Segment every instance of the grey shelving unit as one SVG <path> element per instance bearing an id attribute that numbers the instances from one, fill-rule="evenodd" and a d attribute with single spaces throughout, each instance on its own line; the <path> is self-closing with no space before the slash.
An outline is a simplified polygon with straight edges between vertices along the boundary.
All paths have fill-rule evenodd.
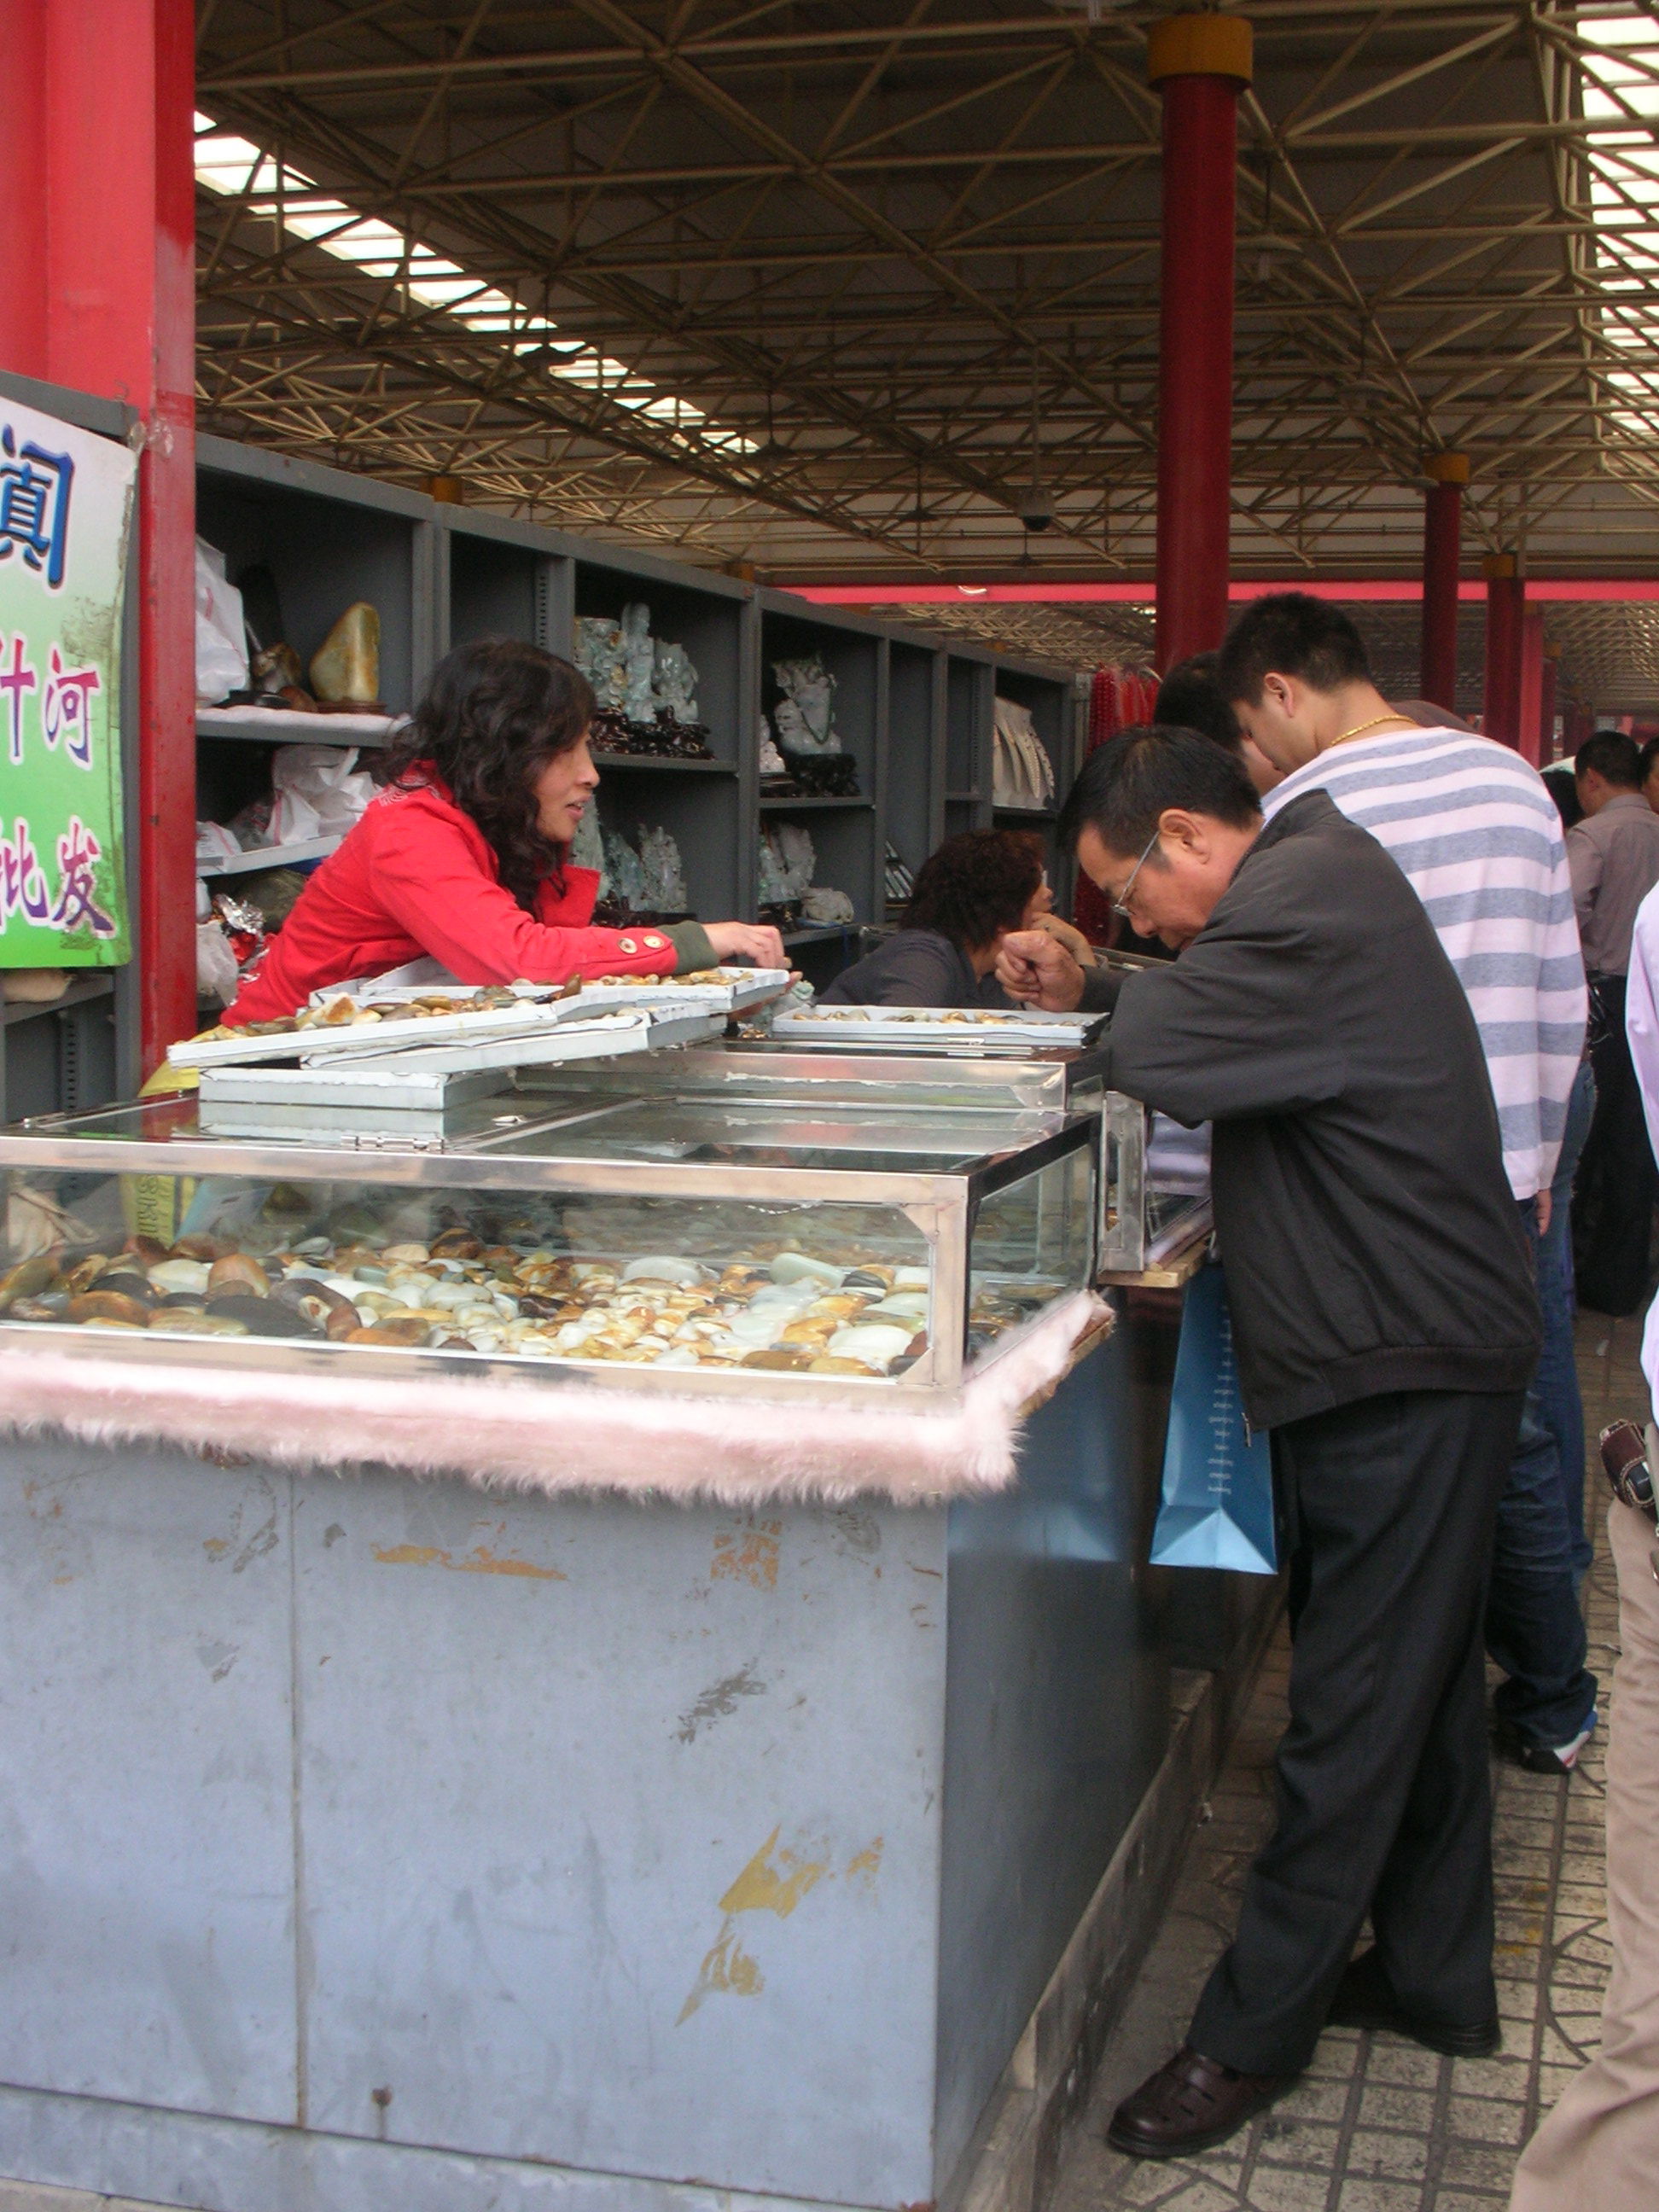
<path id="1" fill-rule="evenodd" d="M 789 947 L 796 965 L 820 987 L 858 954 L 858 929 L 884 918 L 884 838 L 890 763 L 890 628 L 873 620 L 813 605 L 790 593 L 763 588 L 755 595 L 760 664 L 758 710 L 772 720 L 783 696 L 773 674 L 776 664 L 816 654 L 835 680 L 834 722 L 842 749 L 857 765 L 858 798 L 817 800 L 799 796 L 763 799 L 759 805 L 765 819 L 797 823 L 811 835 L 817 858 L 815 883 L 845 892 L 854 908 L 853 926 L 792 932 Z"/>
<path id="2" fill-rule="evenodd" d="M 890 842 L 913 871 L 947 833 L 992 823 L 992 706 L 1000 684 L 1030 708 L 1054 757 L 1062 793 L 1075 765 L 1066 736 L 1071 676 L 662 557 L 458 507 L 331 470 L 204 437 L 200 442 L 201 534 L 226 550 L 232 578 L 255 562 L 272 570 L 292 642 L 305 659 L 351 599 L 368 599 L 381 612 L 386 702 L 399 712 L 411 706 L 430 665 L 453 645 L 491 635 L 518 636 L 568 655 L 578 615 L 617 617 L 631 600 L 648 604 L 653 636 L 684 644 L 699 672 L 698 702 L 714 759 L 701 763 L 599 754 L 601 822 L 632 835 L 641 823 L 666 825 L 680 847 L 694 908 L 707 919 L 755 917 L 760 828 L 770 820 L 799 820 L 814 840 L 819 883 L 847 892 L 855 923 L 790 933 L 792 957 L 820 985 L 857 954 L 859 928 L 885 919 L 884 854 Z M 855 800 L 762 798 L 757 721 L 778 702 L 773 664 L 816 651 L 836 679 L 836 723 L 858 769 Z M 228 819 L 269 772 L 245 737 L 215 733 L 207 714 L 198 722 L 201 797 Z"/>
<path id="3" fill-rule="evenodd" d="M 996 674 L 991 656 L 955 648 L 945 655 L 945 782 L 941 831 L 947 836 L 991 824 L 994 707 Z"/>
<path id="4" fill-rule="evenodd" d="M 883 836 L 913 874 L 945 835 L 946 716 L 949 658 L 942 648 L 900 636 L 889 641 L 888 724 Z"/>
<path id="5" fill-rule="evenodd" d="M 1085 736 L 1077 689 L 1071 678 L 1027 662 L 1000 657 L 994 664 L 994 696 L 1007 698 L 1031 712 L 1034 729 L 1054 770 L 1054 802 L 1042 809 L 996 805 L 993 785 L 992 821 L 998 826 L 1027 828 L 1041 836 L 1046 865 L 1061 911 L 1069 912 L 1075 868 L 1071 857 L 1059 851 L 1054 830 L 1060 808 L 1080 765 Z"/>
<path id="6" fill-rule="evenodd" d="M 197 526 L 199 536 L 224 553 L 229 580 L 240 586 L 252 571 L 267 571 L 280 608 L 283 640 L 294 647 L 304 669 L 340 614 L 357 599 L 374 605 L 380 620 L 380 695 L 394 716 L 409 712 L 435 659 L 438 540 L 434 503 L 423 495 L 308 461 L 204 434 L 197 447 Z M 198 713 L 197 818 L 225 823 L 270 788 L 271 750 L 280 744 L 335 744 L 371 750 L 386 743 L 385 735 L 353 730 L 330 715 L 299 714 L 272 717 L 256 725 L 204 708 Z M 264 848 L 222 869 L 202 869 L 208 880 L 233 890 L 238 873 L 288 866 L 312 866 L 331 848 L 314 841 L 301 847 Z"/>
<path id="7" fill-rule="evenodd" d="M 744 918 L 754 911 L 741 830 L 753 817 L 755 743 L 750 701 L 754 680 L 747 617 L 750 586 L 641 552 L 623 555 L 564 533 L 441 507 L 438 634 L 441 648 L 491 635 L 522 637 L 568 657 L 572 653 L 577 616 L 618 619 L 625 605 L 641 599 L 650 605 L 653 636 L 684 644 L 698 672 L 698 705 L 714 758 L 707 763 L 596 752 L 602 779 L 598 802 L 602 825 L 633 836 L 641 824 L 666 826 L 680 848 L 693 908 L 708 919 Z"/>
<path id="8" fill-rule="evenodd" d="M 393 713 L 408 712 L 434 659 L 434 575 L 437 534 L 434 503 L 422 495 L 310 462 L 204 434 L 197 445 L 197 526 L 198 535 L 224 552 L 232 582 L 259 566 L 269 570 L 280 599 L 286 639 L 306 667 L 338 616 L 356 599 L 376 607 L 381 626 L 381 694 Z"/>
<path id="9" fill-rule="evenodd" d="M 1058 814 L 1082 758 L 1083 728 L 1075 681 L 1071 672 L 977 647 L 953 645 L 945 654 L 944 712 L 944 802 L 941 830 L 945 835 L 993 826 L 1027 828 L 1042 839 L 1048 872 L 1061 910 L 1068 910 L 1074 872 L 1070 858 L 1058 851 L 1054 831 Z M 997 805 L 994 793 L 994 706 L 1000 695 L 1030 710 L 1035 728 L 1055 771 L 1054 804 L 1040 809 Z"/>
<path id="10" fill-rule="evenodd" d="M 625 605 L 640 600 L 649 605 L 653 637 L 684 645 L 698 672 L 697 705 L 715 759 L 710 765 L 659 761 L 636 756 L 598 755 L 603 777 L 598 799 L 601 822 L 633 837 L 641 826 L 666 826 L 680 849 L 692 908 L 705 919 L 744 918 L 754 911 L 744 830 L 753 819 L 756 750 L 752 698 L 754 675 L 749 628 L 750 587 L 739 582 L 642 554 L 623 556 L 589 544 L 575 544 L 570 551 L 570 617 L 619 618 Z M 550 647 L 568 653 L 574 636 L 571 629 Z"/>
<path id="11" fill-rule="evenodd" d="M 39 1115 L 96 1107 L 134 1092 L 141 1081 L 137 964 L 132 961 L 119 967 L 71 969 L 68 987 L 58 999 L 45 1004 L 0 1000 L 0 1125 Z M 137 530 L 134 525 L 122 641 L 121 722 L 127 903 L 131 937 L 136 946 L 141 925 L 137 851 L 138 603 Z M 96 434 L 125 441 L 137 416 L 127 405 L 34 379 L 0 372 L 0 396 Z"/>

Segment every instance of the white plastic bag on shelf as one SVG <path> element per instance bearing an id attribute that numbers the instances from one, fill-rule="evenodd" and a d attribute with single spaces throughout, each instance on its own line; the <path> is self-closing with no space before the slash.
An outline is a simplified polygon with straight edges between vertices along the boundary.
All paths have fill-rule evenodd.
<path id="1" fill-rule="evenodd" d="M 228 581 L 224 555 L 198 537 L 195 558 L 195 605 L 196 696 L 200 703 L 210 704 L 223 701 L 228 693 L 248 686 L 249 669 L 241 593 Z"/>
<path id="2" fill-rule="evenodd" d="M 196 859 L 198 862 L 216 866 L 239 858 L 243 849 L 234 834 L 228 828 L 218 823 L 198 821 L 196 825 Z"/>
<path id="3" fill-rule="evenodd" d="M 362 814 L 374 793 L 374 783 L 368 773 L 355 773 L 356 748 L 299 744 L 277 748 L 273 754 L 271 774 L 275 799 L 269 836 L 272 845 L 284 845 L 330 836 L 343 836 Z"/>
<path id="4" fill-rule="evenodd" d="M 222 1006 L 228 1006 L 238 994 L 239 977 L 236 959 L 228 936 L 216 917 L 196 926 L 197 962 L 197 988 L 198 1003 L 216 1000 Z"/>

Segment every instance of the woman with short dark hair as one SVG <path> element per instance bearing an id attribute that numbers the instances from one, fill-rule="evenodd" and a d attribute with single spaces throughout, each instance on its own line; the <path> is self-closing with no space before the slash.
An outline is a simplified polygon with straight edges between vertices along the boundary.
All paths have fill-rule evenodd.
<path id="1" fill-rule="evenodd" d="M 773 968 L 786 965 L 776 930 L 733 922 L 605 929 L 590 926 L 599 882 L 596 872 L 568 865 L 568 848 L 600 779 L 587 747 L 594 698 L 587 681 L 569 662 L 520 641 L 496 637 L 456 647 L 434 672 L 418 708 L 381 766 L 383 787 L 335 853 L 318 869 L 223 1020 L 233 1026 L 293 1015 L 318 988 L 380 974 L 430 955 L 464 983 L 552 982 L 617 973 L 662 978 L 708 968 L 732 955 Z"/>
<path id="2" fill-rule="evenodd" d="M 993 969 L 1005 934 L 1035 925 L 1046 890 L 1040 848 L 1027 832 L 988 830 L 963 833 L 947 841 L 921 866 L 900 930 L 845 972 L 821 995 L 826 1003 L 967 1008 L 983 1002 L 981 986 Z"/>

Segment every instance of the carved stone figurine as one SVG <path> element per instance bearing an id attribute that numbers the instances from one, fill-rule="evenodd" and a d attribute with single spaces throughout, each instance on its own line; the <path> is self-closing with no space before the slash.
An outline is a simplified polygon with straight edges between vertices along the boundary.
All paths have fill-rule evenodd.
<path id="1" fill-rule="evenodd" d="M 841 741 L 834 727 L 834 695 L 836 681 L 816 653 L 801 659 L 774 664 L 774 677 L 784 696 L 774 714 L 778 744 L 785 752 L 820 755 L 841 752 Z"/>
<path id="2" fill-rule="evenodd" d="M 809 832 L 797 824 L 769 823 L 763 833 L 759 858 L 759 902 L 762 907 L 798 905 L 810 887 L 816 866 L 816 854 Z"/>
<path id="3" fill-rule="evenodd" d="M 603 898 L 610 895 L 611 888 L 607 873 L 604 841 L 596 809 L 591 803 L 584 811 L 568 851 L 570 865 L 596 871 L 600 878 L 599 896 Z"/>
<path id="4" fill-rule="evenodd" d="M 312 687 L 318 699 L 330 703 L 375 702 L 379 700 L 380 624 L 376 609 L 361 600 L 348 607 L 333 626 L 309 665 Z"/>
<path id="5" fill-rule="evenodd" d="M 657 708 L 665 710 L 677 722 L 694 725 L 698 720 L 696 694 L 699 675 L 684 644 L 659 641 L 655 644 L 653 693 Z"/>
<path id="6" fill-rule="evenodd" d="M 766 715 L 763 712 L 758 719 L 759 757 L 759 773 L 762 777 L 787 775 L 787 765 L 774 739 L 770 725 Z"/>
<path id="7" fill-rule="evenodd" d="M 607 617 L 582 617 L 575 621 L 574 663 L 592 686 L 599 708 L 621 708 L 626 696 L 628 674 L 621 626 Z"/>
<path id="8" fill-rule="evenodd" d="M 681 856 L 674 837 L 662 825 L 650 830 L 641 824 L 638 832 L 639 859 L 645 888 L 641 905 L 647 912 L 672 913 L 686 911 L 690 904 Z"/>
<path id="9" fill-rule="evenodd" d="M 655 671 L 655 648 L 650 635 L 650 609 L 645 603 L 635 602 L 623 606 L 621 621 L 621 656 L 625 672 L 625 690 L 621 704 L 630 720 L 649 723 L 656 711 L 652 686 Z"/>
<path id="10" fill-rule="evenodd" d="M 610 894 L 631 911 L 648 910 L 645 873 L 639 857 L 619 832 L 605 831 L 604 840 Z"/>

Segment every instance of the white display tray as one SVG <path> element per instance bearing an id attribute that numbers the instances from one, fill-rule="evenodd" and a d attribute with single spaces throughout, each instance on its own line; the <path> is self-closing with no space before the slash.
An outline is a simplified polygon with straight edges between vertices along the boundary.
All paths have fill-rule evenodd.
<path id="1" fill-rule="evenodd" d="M 317 1064 L 214 1066 L 203 1070 L 198 1103 L 204 1133 L 356 1146 L 442 1140 L 452 1133 L 457 1115 L 489 1099 L 508 1107 L 507 1123 L 536 1118 L 534 1105 L 511 1106 L 513 1076 L 521 1066 L 557 1064 L 637 1054 L 709 1041 L 724 1029 L 725 1014 L 672 1010 L 665 1016 L 621 1010 L 559 1024 L 538 1036 L 325 1059 Z"/>
<path id="2" fill-rule="evenodd" d="M 792 972 L 787 969 L 763 969 L 723 966 L 716 971 L 724 980 L 720 985 L 671 978 L 648 985 L 584 984 L 580 998 L 585 1004 L 627 1006 L 690 1003 L 704 1008 L 718 1007 L 727 1013 L 746 1010 L 776 997 L 788 988 Z"/>
<path id="3" fill-rule="evenodd" d="M 438 1075 L 524 1067 L 662 1049 L 709 1042 L 725 1032 L 724 1012 L 673 1007 L 659 1010 L 608 1009 L 585 1020 L 546 1025 L 536 1033 L 482 1040 L 474 1035 L 451 1045 L 422 1043 L 411 1048 L 325 1061 L 322 1055 L 301 1057 L 301 1069 L 336 1067 L 343 1077 L 367 1066 Z M 424 1030 L 438 1027 L 436 1022 L 419 1025 Z"/>
<path id="4" fill-rule="evenodd" d="M 301 1058 L 313 1064 L 325 1058 L 347 1059 L 387 1054 L 406 1046 L 426 1048 L 466 1042 L 491 1042 L 507 1037 L 532 1038 L 546 1035 L 555 1025 L 610 1009 L 583 1006 L 578 998 L 540 1000 L 526 996 L 516 1005 L 478 1012 L 325 1028 L 320 1026 L 207 1041 L 188 1040 L 168 1048 L 169 1065 L 182 1067 L 223 1066 Z"/>
<path id="5" fill-rule="evenodd" d="M 838 1044 L 851 1047 L 898 1045 L 963 1052 L 1080 1047 L 1103 1017 L 1046 1013 L 1032 1010 L 910 1008 L 841 1006 L 805 1008 L 778 1015 L 772 1024 L 775 1041 Z"/>
<path id="6" fill-rule="evenodd" d="M 289 1030 L 206 1041 L 187 1040 L 168 1048 L 168 1063 L 180 1069 L 237 1066 L 302 1058 L 310 1065 L 325 1059 L 374 1056 L 412 1046 L 418 1048 L 545 1036 L 550 1027 L 615 1012 L 712 1019 L 716 1034 L 727 1014 L 763 1001 L 787 987 L 787 970 L 722 969 L 725 985 L 695 985 L 671 981 L 644 986 L 592 987 L 562 997 L 563 985 L 514 984 L 518 1004 L 478 1012 Z M 412 1000 L 432 990 L 470 991 L 433 962 L 422 961 L 378 978 L 362 979 L 313 994 L 313 1005 L 328 1005 L 343 997 L 362 1003 Z M 518 1064 L 532 1065 L 537 1055 L 526 1054 Z"/>
<path id="7" fill-rule="evenodd" d="M 653 1008 L 680 1004 L 734 1012 L 763 1002 L 787 988 L 791 971 L 724 965 L 715 971 L 723 980 L 720 983 L 692 982 L 684 978 L 664 978 L 640 983 L 584 982 L 576 998 L 588 1008 L 617 1006 Z M 322 1006 L 343 996 L 364 1004 L 416 999 L 433 991 L 465 992 L 483 987 L 463 983 L 434 960 L 422 959 L 374 978 L 357 979 L 312 994 L 311 1005 Z M 566 986 L 517 984 L 511 987 L 526 995 L 556 998 Z"/>

